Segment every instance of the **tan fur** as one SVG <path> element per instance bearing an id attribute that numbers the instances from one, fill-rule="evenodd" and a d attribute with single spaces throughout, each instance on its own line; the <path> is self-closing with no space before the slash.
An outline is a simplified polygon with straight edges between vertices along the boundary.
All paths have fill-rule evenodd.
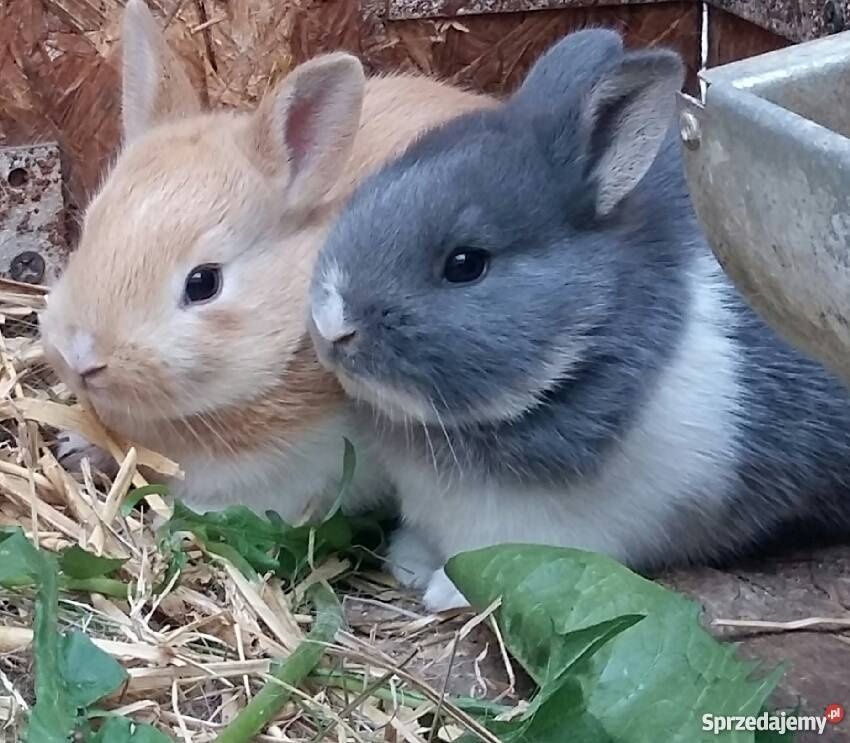
<path id="1" fill-rule="evenodd" d="M 75 332 L 83 330 L 94 339 L 94 355 L 109 365 L 86 392 L 105 423 L 124 437 L 162 450 L 178 459 L 203 453 L 230 455 L 271 445 L 297 445 L 300 432 L 344 403 L 336 380 L 320 368 L 304 331 L 311 266 L 333 215 L 363 176 L 405 148 L 421 132 L 461 113 L 493 101 L 422 77 L 392 76 L 367 81 L 360 123 L 347 161 L 336 170 L 336 181 L 323 201 L 307 204 L 286 197 L 287 173 L 259 162 L 269 153 L 270 127 L 266 102 L 254 114 L 202 113 L 190 116 L 181 104 L 170 119 L 161 107 L 175 97 L 157 90 L 155 125 L 130 138 L 101 190 L 87 210 L 81 242 L 51 297 L 42 322 L 48 356 L 73 388 L 84 391 L 63 358 Z M 245 249 L 237 277 L 227 276 L 221 297 L 189 312 L 178 305 L 184 277 L 197 264 L 228 259 L 225 249 Z M 340 110 L 350 111 L 360 101 L 344 100 Z M 311 181 L 308 187 L 321 194 L 323 184 Z M 171 73 L 171 79 L 184 80 L 182 73 Z"/>
<path id="2" fill-rule="evenodd" d="M 201 110 L 200 101 L 183 67 L 165 41 L 153 18 L 144 5 L 136 0 L 131 0 L 126 6 L 124 28 L 133 31 L 122 36 L 123 58 L 133 60 L 132 64 L 124 65 L 122 97 L 122 118 L 125 140 L 131 140 L 148 130 L 152 125 L 182 116 L 192 116 Z"/>

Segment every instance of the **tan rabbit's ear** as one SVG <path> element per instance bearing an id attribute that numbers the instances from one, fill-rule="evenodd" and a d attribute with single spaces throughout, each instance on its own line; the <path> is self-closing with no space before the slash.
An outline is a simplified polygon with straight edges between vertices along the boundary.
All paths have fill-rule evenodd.
<path id="1" fill-rule="evenodd" d="M 348 53 L 333 53 L 317 57 L 295 68 L 261 103 L 250 122 L 248 147 L 250 155 L 267 174 L 285 179 L 287 205 L 297 207 L 308 205 L 323 197 L 335 184 L 350 155 L 354 138 L 359 127 L 366 76 L 358 59 Z"/>
<path id="2" fill-rule="evenodd" d="M 122 121 L 124 142 L 129 142 L 159 123 L 197 113 L 201 108 L 199 99 L 183 67 L 167 44 L 161 29 L 143 0 L 128 0 L 124 11 L 122 37 Z"/>

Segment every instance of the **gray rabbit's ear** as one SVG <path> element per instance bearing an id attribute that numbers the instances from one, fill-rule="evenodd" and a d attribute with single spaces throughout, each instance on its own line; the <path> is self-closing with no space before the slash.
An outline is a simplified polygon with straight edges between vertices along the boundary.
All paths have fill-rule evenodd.
<path id="1" fill-rule="evenodd" d="M 676 53 L 665 50 L 652 50 L 628 54 L 598 79 L 582 103 L 580 114 L 580 130 L 584 144 L 587 175 L 596 185 L 596 212 L 601 216 L 608 214 L 635 188 L 656 158 L 669 132 L 676 108 L 676 93 L 681 89 L 684 79 L 684 65 Z"/>
<path id="2" fill-rule="evenodd" d="M 605 66 L 613 64 L 623 53 L 623 43 L 619 34 L 613 30 L 601 29 L 588 29 L 569 34 L 549 48 L 534 64 L 519 89 L 510 101 L 513 109 L 523 109 L 535 114 L 543 112 L 557 114 L 559 109 L 567 109 L 571 106 L 574 94 L 584 94 L 595 83 Z"/>

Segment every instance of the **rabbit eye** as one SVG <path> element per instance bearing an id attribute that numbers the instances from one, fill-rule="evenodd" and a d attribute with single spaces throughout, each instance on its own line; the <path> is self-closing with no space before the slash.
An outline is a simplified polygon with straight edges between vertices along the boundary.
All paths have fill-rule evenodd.
<path id="1" fill-rule="evenodd" d="M 477 280 L 483 276 L 487 269 L 489 262 L 489 253 L 481 249 L 461 248 L 452 252 L 447 259 L 444 268 L 444 278 L 451 283 L 469 283 Z"/>
<path id="2" fill-rule="evenodd" d="M 221 266 L 216 264 L 206 264 L 194 268 L 188 275 L 185 283 L 184 294 L 184 304 L 196 304 L 210 301 L 220 293 L 222 283 Z"/>

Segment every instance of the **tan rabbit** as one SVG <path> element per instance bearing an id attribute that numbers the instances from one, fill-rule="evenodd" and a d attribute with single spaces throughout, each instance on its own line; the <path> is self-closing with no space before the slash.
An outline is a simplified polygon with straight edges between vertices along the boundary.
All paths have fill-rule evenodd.
<path id="1" fill-rule="evenodd" d="M 400 75 L 366 80 L 358 59 L 342 52 L 318 57 L 296 68 L 251 113 L 205 112 L 143 0 L 128 0 L 124 20 L 123 103 L 124 149 L 86 213 L 80 245 L 51 293 L 41 321 L 47 356 L 69 386 L 88 401 L 107 426 L 123 437 L 162 451 L 182 464 L 186 480 L 174 484 L 176 494 L 195 506 L 214 507 L 237 503 L 274 510 L 292 521 L 332 498 L 341 474 L 344 436 L 353 441 L 359 458 L 351 499 L 380 494 L 384 481 L 365 443 L 356 439 L 347 402 L 334 377 L 319 367 L 306 331 L 309 281 L 314 260 L 331 219 L 355 185 L 365 175 L 400 151 L 424 130 L 465 111 L 492 104 L 492 100 L 424 78 Z"/>

